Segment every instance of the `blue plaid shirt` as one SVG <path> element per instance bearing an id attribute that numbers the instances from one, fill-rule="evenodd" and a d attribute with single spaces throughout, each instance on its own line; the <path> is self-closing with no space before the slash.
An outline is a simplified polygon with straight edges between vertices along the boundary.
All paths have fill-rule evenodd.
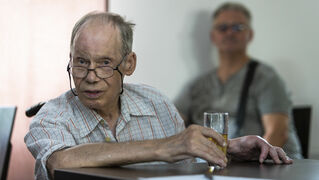
<path id="1" fill-rule="evenodd" d="M 178 113 L 174 105 L 164 96 L 152 87 L 144 85 L 124 84 L 124 93 L 120 96 L 121 108 L 121 114 L 118 120 L 116 128 L 116 135 L 114 136 L 103 118 L 93 110 L 88 108 L 82 104 L 80 100 L 69 91 L 56 98 L 49 101 L 43 106 L 31 123 L 29 132 L 25 135 L 25 142 L 29 150 L 36 160 L 35 171 L 36 179 L 48 179 L 46 165 L 46 161 L 53 152 L 66 148 L 86 143 L 140 141 L 144 140 L 165 138 L 176 134 L 185 129 L 184 122 Z"/>

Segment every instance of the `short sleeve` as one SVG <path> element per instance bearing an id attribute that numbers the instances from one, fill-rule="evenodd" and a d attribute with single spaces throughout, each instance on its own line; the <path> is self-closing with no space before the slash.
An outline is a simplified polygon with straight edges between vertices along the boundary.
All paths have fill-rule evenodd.
<path id="1" fill-rule="evenodd" d="M 261 115 L 265 114 L 274 113 L 282 113 L 289 114 L 292 103 L 287 90 L 285 86 L 284 82 L 278 75 L 275 71 L 270 71 L 264 83 L 260 86 L 259 93 L 257 96 L 258 106 L 259 112 L 260 110 Z"/>
<path id="2" fill-rule="evenodd" d="M 36 179 L 49 179 L 46 167 L 46 162 L 47 160 L 53 152 L 69 147 L 76 145 L 74 139 L 72 135 L 69 131 L 66 125 L 60 123 L 63 118 L 63 111 L 60 110 L 64 108 L 57 108 L 54 102 L 49 102 L 44 105 L 36 116 L 31 122 L 29 131 L 26 135 L 24 139 L 28 149 L 32 154 L 36 161 L 35 170 L 35 175 Z"/>

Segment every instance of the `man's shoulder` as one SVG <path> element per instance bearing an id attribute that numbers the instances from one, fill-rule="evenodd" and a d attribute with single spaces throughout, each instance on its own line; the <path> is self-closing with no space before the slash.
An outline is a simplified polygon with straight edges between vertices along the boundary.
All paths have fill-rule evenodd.
<path id="1" fill-rule="evenodd" d="M 216 69 L 213 69 L 209 71 L 202 74 L 190 81 L 189 82 L 186 87 L 188 90 L 188 91 L 196 94 L 201 92 L 202 90 L 206 91 L 206 90 L 210 89 L 215 86 L 218 80 L 217 76 L 216 75 Z"/>
<path id="2" fill-rule="evenodd" d="M 75 98 L 75 97 L 70 90 L 68 91 L 67 91 L 56 97 L 47 101 L 45 105 L 50 106 L 60 105 L 68 103 L 73 99 Z"/>
<path id="3" fill-rule="evenodd" d="M 256 70 L 256 74 L 255 72 L 253 83 L 252 86 L 254 86 L 253 90 L 257 92 L 266 92 L 265 89 L 266 87 L 269 91 L 269 89 L 286 89 L 285 91 L 288 91 L 284 81 L 282 77 L 279 75 L 274 67 L 265 63 L 260 62 Z"/>
<path id="4" fill-rule="evenodd" d="M 34 119 L 38 119 L 40 116 L 40 118 L 44 116 L 49 116 L 52 114 L 56 114 L 56 112 L 58 109 L 66 111 L 70 109 L 70 101 L 75 98 L 71 91 L 66 91 L 68 92 L 65 92 L 59 96 L 55 98 L 49 100 L 44 104 L 36 115 Z"/>
<path id="5" fill-rule="evenodd" d="M 137 84 L 125 83 L 124 86 L 124 90 L 126 95 L 130 96 L 134 95 L 133 96 L 144 99 L 157 100 L 167 100 L 168 98 L 160 92 L 160 91 L 153 87 L 145 84 Z"/>
<path id="6" fill-rule="evenodd" d="M 254 61 L 258 62 L 258 66 L 257 69 L 258 67 L 258 72 L 275 72 L 275 68 L 269 64 L 268 63 L 257 60 Z"/>
<path id="7" fill-rule="evenodd" d="M 264 62 L 258 61 L 256 62 L 258 62 L 258 66 L 256 72 L 256 78 L 258 78 L 260 80 L 270 80 L 274 78 L 280 78 L 278 73 L 277 73 L 275 68 L 272 66 Z"/>

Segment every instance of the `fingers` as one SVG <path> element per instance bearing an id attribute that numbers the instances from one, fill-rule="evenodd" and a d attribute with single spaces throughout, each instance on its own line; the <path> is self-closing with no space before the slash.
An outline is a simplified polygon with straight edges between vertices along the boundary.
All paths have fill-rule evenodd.
<path id="1" fill-rule="evenodd" d="M 222 161 L 227 161 L 225 154 L 222 151 L 220 146 L 215 143 L 215 140 L 208 140 L 210 139 L 204 136 L 201 136 L 201 137 L 197 139 L 198 143 L 196 149 L 200 149 L 204 151 L 206 151 L 204 152 L 210 156 L 218 158 L 224 160 Z"/>
<path id="2" fill-rule="evenodd" d="M 283 150 L 282 148 L 277 147 L 276 150 L 280 159 L 286 164 L 290 164 L 293 163 L 293 160 L 289 158 Z"/>
<path id="3" fill-rule="evenodd" d="M 227 159 L 225 155 L 225 154 L 222 149 L 226 148 L 227 146 L 227 144 L 223 137 L 218 133 L 212 129 L 203 127 L 202 134 L 204 135 L 203 142 L 206 146 L 207 145 L 210 150 L 211 153 L 214 153 L 211 155 L 216 156 L 216 155 L 220 158 L 226 163 L 227 163 Z M 209 140 L 209 141 L 206 140 L 210 139 Z M 226 151 L 225 149 L 224 151 Z"/>
<path id="4" fill-rule="evenodd" d="M 274 163 L 279 164 L 285 163 L 286 164 L 290 164 L 293 162 L 286 154 L 283 150 L 282 148 L 274 146 L 269 145 L 271 144 L 260 142 L 260 144 L 259 144 L 261 152 L 259 158 L 259 162 L 262 163 L 263 163 L 265 159 L 269 156 L 274 162 Z"/>
<path id="5" fill-rule="evenodd" d="M 203 127 L 202 132 L 203 135 L 207 137 L 213 138 L 217 143 L 219 145 L 223 147 L 226 147 L 227 145 L 227 141 L 226 143 L 222 135 L 218 133 L 212 129 L 211 128 Z"/>
<path id="6" fill-rule="evenodd" d="M 227 164 L 227 159 L 224 153 L 217 146 L 214 142 L 216 142 L 219 144 L 226 144 L 223 139 L 221 135 L 215 132 L 214 130 L 200 126 L 192 126 L 187 129 L 187 138 L 184 139 L 186 144 L 187 154 L 189 154 L 196 157 L 200 157 L 208 161 L 209 162 L 220 165 L 221 167 L 225 167 Z M 208 140 L 209 137 L 213 138 L 213 140 Z"/>
<path id="7" fill-rule="evenodd" d="M 218 165 L 222 167 L 226 167 L 227 165 L 227 159 L 224 155 L 224 158 L 221 158 L 213 154 L 214 152 L 212 150 L 208 150 L 208 151 L 203 150 L 199 152 L 198 157 L 199 157 L 206 160 L 211 163 Z"/>
<path id="8" fill-rule="evenodd" d="M 213 142 L 212 141 L 207 139 L 206 137 L 203 141 L 204 141 L 206 142 L 202 142 L 209 148 L 207 148 L 208 152 L 209 155 L 213 157 L 217 157 L 222 161 L 225 163 L 227 163 L 227 159 L 224 152 L 222 151 L 220 146 L 218 146 Z"/>
<path id="9" fill-rule="evenodd" d="M 273 147 L 262 138 L 258 136 L 254 137 L 256 138 L 256 146 L 260 149 L 259 162 L 262 163 L 263 163 L 266 158 L 267 158 L 269 154 L 270 148 L 271 148 Z"/>
<path id="10" fill-rule="evenodd" d="M 282 162 L 279 158 L 278 154 L 275 148 L 271 147 L 273 148 L 270 148 L 269 153 L 270 156 L 276 164 L 282 164 Z"/>
<path id="11" fill-rule="evenodd" d="M 259 158 L 259 162 L 262 163 L 263 163 L 266 158 L 267 158 L 269 150 L 269 148 L 265 146 L 261 146 L 261 152 Z"/>
<path id="12" fill-rule="evenodd" d="M 257 139 L 257 145 L 260 149 L 259 162 L 262 163 L 263 163 L 266 158 L 270 156 L 273 161 L 277 164 L 281 164 L 282 163 L 281 160 L 280 161 L 276 148 L 278 147 L 274 147 L 265 141 L 263 140 L 265 139 L 259 138 L 261 139 Z"/>

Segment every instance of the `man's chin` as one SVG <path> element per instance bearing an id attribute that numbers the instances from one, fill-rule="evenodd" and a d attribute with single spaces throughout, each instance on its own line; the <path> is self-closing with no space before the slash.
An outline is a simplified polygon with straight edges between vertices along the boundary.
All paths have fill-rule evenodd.
<path id="1" fill-rule="evenodd" d="M 226 47 L 228 48 L 223 48 L 221 51 L 224 53 L 236 53 L 244 51 L 242 48 L 234 47 Z"/>
<path id="2" fill-rule="evenodd" d="M 80 99 L 82 103 L 82 104 L 91 109 L 99 109 L 100 106 L 101 108 L 101 104 L 98 99 L 91 99 L 83 98 L 85 99 L 80 98 Z"/>
<path id="3" fill-rule="evenodd" d="M 104 109 L 100 106 L 102 105 L 97 104 L 93 104 L 89 103 L 90 104 L 84 104 L 86 107 L 92 110 L 98 111 L 99 110 Z"/>

